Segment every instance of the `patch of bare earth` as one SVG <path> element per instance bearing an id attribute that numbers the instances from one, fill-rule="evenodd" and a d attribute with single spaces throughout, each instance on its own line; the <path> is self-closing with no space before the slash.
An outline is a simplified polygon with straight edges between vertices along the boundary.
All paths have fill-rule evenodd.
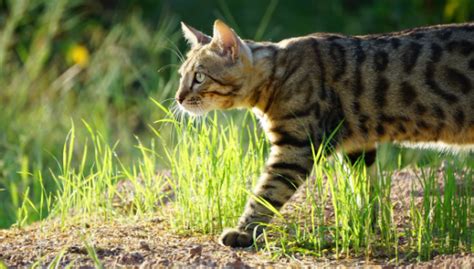
<path id="1" fill-rule="evenodd" d="M 219 245 L 216 236 L 197 235 L 185 236 L 174 233 L 165 219 L 157 219 L 121 222 L 101 222 L 82 225 L 61 225 L 55 220 L 42 221 L 23 228 L 13 228 L 6 230 L 0 230 L 0 267 L 2 262 L 11 267 L 28 267 L 36 262 L 40 265 L 48 265 L 57 257 L 61 257 L 58 264 L 62 267 L 72 263 L 76 267 L 95 267 L 87 246 L 92 246 L 104 267 L 139 267 L 194 266 L 243 268 L 248 267 L 284 267 L 318 266 L 343 268 L 348 267 L 368 266 L 376 268 L 391 268 L 396 266 L 393 261 L 384 258 L 369 260 L 358 258 L 340 260 L 299 255 L 291 258 L 285 257 L 274 259 L 264 252 L 251 249 L 233 249 Z M 418 199 L 422 199 L 421 187 L 418 183 L 416 172 L 405 170 L 394 173 L 392 177 L 392 193 L 391 198 L 395 205 L 394 213 L 397 225 L 404 225 L 409 207 L 411 191 L 420 192 Z M 457 254 L 435 256 L 432 260 L 419 263 L 403 263 L 398 266 L 409 268 L 474 268 L 474 256 L 471 252 Z M 305 193 L 301 192 L 283 210 L 283 214 L 291 214 L 292 204 L 302 202 Z M 439 170 L 440 178 L 443 170 Z"/>

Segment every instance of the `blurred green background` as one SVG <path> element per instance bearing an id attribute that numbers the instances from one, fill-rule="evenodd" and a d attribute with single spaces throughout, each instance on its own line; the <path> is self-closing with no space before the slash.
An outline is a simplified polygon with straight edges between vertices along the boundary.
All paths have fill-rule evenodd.
<path id="1" fill-rule="evenodd" d="M 132 163 L 138 152 L 134 147 L 138 138 L 146 144 L 154 137 L 148 126 L 164 116 L 149 98 L 154 99 L 170 107 L 173 103 L 172 98 L 177 86 L 177 69 L 186 46 L 179 29 L 179 20 L 211 34 L 213 21 L 218 17 L 231 25 L 243 38 L 276 41 L 284 38 L 316 32 L 339 32 L 347 34 L 365 34 L 398 30 L 423 25 L 470 21 L 474 16 L 474 0 L 412 0 L 384 1 L 366 0 L 288 1 L 266 0 L 212 1 L 100 0 L 0 0 L 0 227 L 8 227 L 17 221 L 30 222 L 41 218 L 39 212 L 30 212 L 24 220 L 19 210 L 26 194 L 34 205 L 39 203 L 43 183 L 48 192 L 55 189 L 50 174 L 59 172 L 61 155 L 66 137 L 73 123 L 77 126 L 76 136 L 84 141 L 88 135 L 81 121 L 87 122 L 111 144 L 118 142 L 115 153 L 127 163 Z M 34 174 L 42 171 L 44 182 L 32 181 Z M 76 153 L 81 154 L 79 146 Z M 389 152 L 398 152 L 390 148 Z"/>

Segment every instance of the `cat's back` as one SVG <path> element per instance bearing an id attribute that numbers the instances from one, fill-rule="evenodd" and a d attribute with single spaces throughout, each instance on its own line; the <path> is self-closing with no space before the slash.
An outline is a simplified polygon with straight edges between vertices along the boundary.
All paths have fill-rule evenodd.
<path id="1" fill-rule="evenodd" d="M 312 72 L 313 78 L 321 83 L 313 83 L 336 93 L 339 97 L 350 132 L 367 140 L 376 139 L 380 141 L 410 141 L 419 142 L 442 141 L 447 143 L 474 144 L 474 23 L 465 23 L 416 28 L 403 31 L 383 34 L 359 36 L 348 36 L 336 34 L 322 33 L 281 41 L 280 45 L 296 55 L 300 54 L 306 71 Z"/>

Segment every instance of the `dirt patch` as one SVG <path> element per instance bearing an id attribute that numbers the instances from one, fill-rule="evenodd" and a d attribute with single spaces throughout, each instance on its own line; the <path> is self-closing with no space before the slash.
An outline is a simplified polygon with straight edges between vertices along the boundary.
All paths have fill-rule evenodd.
<path id="1" fill-rule="evenodd" d="M 147 220 L 129 220 L 120 223 L 115 221 L 91 223 L 80 225 L 61 225 L 55 220 L 42 221 L 23 228 L 13 228 L 6 230 L 0 230 L 0 266 L 2 261 L 9 267 L 28 267 L 35 263 L 42 265 L 48 265 L 55 261 L 62 267 L 71 263 L 76 267 L 95 267 L 94 261 L 90 257 L 96 255 L 102 264 L 106 267 L 139 266 L 143 268 L 161 266 L 183 266 L 236 267 L 240 268 L 262 266 L 330 266 L 349 267 L 370 265 L 375 267 L 386 268 L 395 267 L 394 261 L 380 259 L 368 261 L 363 258 L 338 260 L 299 255 L 295 257 L 282 257 L 274 259 L 263 251 L 241 249 L 237 250 L 221 246 L 217 242 L 217 237 L 201 235 L 185 236 L 173 233 L 166 220 L 156 218 Z M 404 216 L 409 207 L 411 191 L 421 191 L 421 185 L 416 181 L 417 173 L 410 171 L 400 171 L 392 175 L 392 200 L 395 204 L 396 223 L 403 225 Z M 431 261 L 400 265 L 409 268 L 436 268 L 440 267 L 469 268 L 474 268 L 474 255 L 470 253 L 462 253 L 451 255 L 441 255 L 434 257 Z M 301 193 L 292 200 L 297 203 L 304 198 Z M 282 213 L 286 214 L 291 213 L 291 202 Z M 442 177 L 442 168 L 440 174 L 440 182 Z M 91 253 L 94 248 L 95 254 Z"/>
<path id="2" fill-rule="evenodd" d="M 132 224 L 122 224 L 110 222 L 87 227 L 71 226 L 64 230 L 52 222 L 35 224 L 22 229 L 13 229 L 0 231 L 0 258 L 9 266 L 29 266 L 37 260 L 44 265 L 51 263 L 55 257 L 64 253 L 60 261 L 60 265 L 64 266 L 72 262 L 76 265 L 93 267 L 94 263 L 90 258 L 87 245 L 94 247 L 97 256 L 106 267 L 113 266 L 132 266 L 136 265 L 145 266 L 187 266 L 191 265 L 243 267 L 276 264 L 270 257 L 252 250 L 235 250 L 220 246 L 214 237 L 198 235 L 185 237 L 172 233 L 164 221 L 151 220 Z M 288 260 L 279 260 L 278 263 L 291 264 L 296 262 Z"/>
<path id="3" fill-rule="evenodd" d="M 28 267 L 39 260 L 39 265 L 48 265 L 57 257 L 61 256 L 59 263 L 61 268 L 73 262 L 74 266 L 89 267 L 95 266 L 87 250 L 87 246 L 93 246 L 97 256 L 105 267 L 139 266 L 143 268 L 162 266 L 183 266 L 236 267 L 240 268 L 262 266 L 292 266 L 296 267 L 305 266 L 339 266 L 346 267 L 371 265 L 377 267 L 392 267 L 389 261 L 367 261 L 363 259 L 352 259 L 338 260 L 322 259 L 310 256 L 301 256 L 293 258 L 282 258 L 274 260 L 264 253 L 251 250 L 237 250 L 220 246 L 214 237 L 198 235 L 186 237 L 171 233 L 165 222 L 152 220 L 131 224 L 122 224 L 110 222 L 87 227 L 71 226 L 64 230 L 52 222 L 38 223 L 23 229 L 0 230 L 0 258 L 7 266 L 16 267 Z M 421 263 L 404 265 L 408 268 L 414 267 L 427 268 L 439 267 L 470 268 L 474 267 L 474 255 L 470 254 L 439 255 L 431 261 Z"/>

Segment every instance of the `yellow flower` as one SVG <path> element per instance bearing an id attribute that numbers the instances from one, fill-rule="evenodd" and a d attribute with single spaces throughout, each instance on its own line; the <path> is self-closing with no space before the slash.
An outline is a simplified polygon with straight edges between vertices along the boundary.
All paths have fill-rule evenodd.
<path id="1" fill-rule="evenodd" d="M 88 50 L 85 46 L 77 44 L 72 46 L 69 50 L 68 55 L 69 60 L 75 64 L 79 65 L 81 67 L 85 67 L 88 65 L 90 56 Z"/>

